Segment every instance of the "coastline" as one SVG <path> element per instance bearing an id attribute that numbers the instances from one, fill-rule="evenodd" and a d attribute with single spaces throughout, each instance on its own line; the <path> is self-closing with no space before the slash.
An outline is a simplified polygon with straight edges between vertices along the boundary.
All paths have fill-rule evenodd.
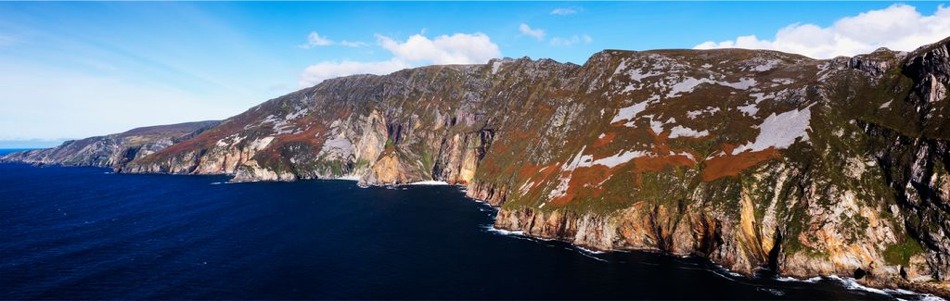
<path id="1" fill-rule="evenodd" d="M 232 179 L 224 183 L 291 182 L 313 180 L 358 181 L 357 185 L 362 188 L 372 187 L 393 188 L 412 186 L 454 186 L 470 200 L 488 206 L 493 212 L 493 224 L 484 230 L 500 235 L 541 242 L 546 241 L 555 241 L 568 244 L 586 256 L 599 261 L 607 261 L 593 256 L 610 252 L 646 252 L 675 257 L 691 257 L 700 258 L 718 267 L 722 268 L 727 277 L 734 277 L 753 280 L 756 275 L 743 273 L 711 258 L 694 254 L 679 255 L 671 252 L 653 248 L 602 248 L 595 245 L 581 244 L 563 237 L 550 237 L 532 234 L 526 231 L 498 226 L 498 215 L 501 210 L 498 201 L 505 198 L 494 193 L 494 188 L 490 193 L 480 192 L 479 185 L 472 183 L 451 183 L 435 180 L 395 184 L 368 184 L 361 181 L 359 176 L 353 175 L 332 178 L 310 179 L 276 180 L 242 181 L 233 181 L 233 175 L 228 173 L 202 174 L 184 174 L 176 173 L 115 171 L 115 173 L 134 174 L 175 175 L 230 176 Z M 905 281 L 900 284 L 909 284 L 909 286 L 894 285 L 889 287 L 881 286 L 844 275 L 791 275 L 775 273 L 775 281 L 791 281 L 809 283 L 824 280 L 835 280 L 844 288 L 850 290 L 859 290 L 891 296 L 896 294 L 918 296 L 922 300 L 932 301 L 939 300 L 950 300 L 950 293 L 946 294 L 937 287 L 913 282 Z M 59 164 L 45 164 L 25 163 L 36 166 L 84 167 Z M 487 197 L 481 199 L 476 195 L 482 195 Z M 0 162 L 8 164 L 17 162 Z"/>
<path id="2" fill-rule="evenodd" d="M 503 227 L 499 227 L 497 220 L 500 207 L 486 200 L 473 197 L 467 185 L 455 184 L 470 200 L 488 206 L 494 210 L 493 224 L 485 230 L 500 235 L 521 238 L 536 241 L 556 241 L 568 244 L 586 255 L 604 254 L 610 252 L 646 252 L 675 257 L 691 257 L 700 258 L 722 269 L 724 273 L 731 277 L 747 279 L 752 279 L 759 276 L 752 274 L 746 274 L 731 268 L 711 258 L 694 254 L 680 255 L 653 248 L 642 248 L 619 249 L 615 248 L 605 249 L 596 246 L 580 244 L 562 237 L 549 237 L 534 235 L 526 231 Z M 809 275 L 803 276 L 785 275 L 775 271 L 774 280 L 779 281 L 792 281 L 806 283 L 813 283 L 824 280 L 830 280 L 838 282 L 844 288 L 850 290 L 858 290 L 890 296 L 899 295 L 913 295 L 929 301 L 950 300 L 950 293 L 941 291 L 937 288 L 906 281 L 901 284 L 910 284 L 910 287 L 895 286 L 891 287 L 883 287 L 844 275 Z M 598 260 L 604 260 L 595 257 Z"/>
<path id="3" fill-rule="evenodd" d="M 753 273 L 744 273 L 706 256 L 697 256 L 693 254 L 679 255 L 671 252 L 653 248 L 602 248 L 595 245 L 580 244 L 562 237 L 550 237 L 535 235 L 525 231 L 511 228 L 499 227 L 498 220 L 498 215 L 501 210 L 500 203 L 504 201 L 505 196 L 495 193 L 494 187 L 487 187 L 472 183 L 450 183 L 438 180 L 417 181 L 408 183 L 392 184 L 364 183 L 359 175 L 348 175 L 340 177 L 317 179 L 312 180 L 331 180 L 358 181 L 357 185 L 362 188 L 373 187 L 394 188 L 410 186 L 454 186 L 464 194 L 466 198 L 489 207 L 494 211 L 493 222 L 489 230 L 500 235 L 516 237 L 537 241 L 556 241 L 568 244 L 589 257 L 597 258 L 592 255 L 610 252 L 647 252 L 676 257 L 697 257 L 723 268 L 729 276 L 751 279 L 757 276 Z M 892 296 L 890 292 L 899 293 L 904 291 L 928 301 L 943 300 L 950 300 L 950 293 L 928 283 L 921 283 L 906 281 L 899 282 L 907 286 L 895 285 L 891 282 L 882 282 L 892 284 L 891 287 L 875 285 L 879 282 L 871 283 L 845 275 L 830 274 L 826 275 L 789 275 L 776 272 L 775 279 L 779 281 L 792 281 L 807 282 L 816 278 L 824 280 L 836 280 L 846 289 L 857 289 Z M 279 180 L 239 181 L 243 183 L 266 182 L 292 182 L 310 179 L 295 179 L 290 181 Z M 148 172 L 131 172 L 131 174 L 156 174 Z M 234 176 L 231 174 L 221 173 L 216 175 Z"/>

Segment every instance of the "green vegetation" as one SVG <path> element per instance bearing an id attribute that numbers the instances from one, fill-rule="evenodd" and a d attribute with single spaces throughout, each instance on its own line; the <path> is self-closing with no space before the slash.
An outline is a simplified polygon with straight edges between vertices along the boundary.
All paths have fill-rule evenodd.
<path id="1" fill-rule="evenodd" d="M 888 246 L 884 251 L 884 259 L 889 264 L 906 266 L 909 264 L 909 260 L 912 256 L 923 252 L 921 245 L 914 239 L 910 237 L 904 237 L 903 241 L 900 243 Z"/>

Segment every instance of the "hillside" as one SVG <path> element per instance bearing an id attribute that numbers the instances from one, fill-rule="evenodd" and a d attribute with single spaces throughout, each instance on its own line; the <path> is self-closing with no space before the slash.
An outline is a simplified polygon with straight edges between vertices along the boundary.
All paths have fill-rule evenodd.
<path id="1" fill-rule="evenodd" d="M 703 256 L 746 275 L 769 271 L 791 276 L 843 275 L 877 287 L 902 287 L 950 296 L 950 136 L 947 86 L 950 82 L 950 38 L 909 53 L 881 49 L 867 55 L 820 60 L 780 52 L 732 49 L 712 50 L 601 51 L 581 66 L 528 58 L 495 60 L 483 65 L 432 66 L 400 71 L 386 76 L 361 75 L 334 79 L 266 102 L 194 136 L 147 155 L 104 162 L 125 173 L 234 174 L 234 181 L 262 181 L 354 177 L 367 184 L 395 184 L 434 179 L 467 186 L 467 194 L 500 207 L 495 226 L 541 237 L 554 238 L 597 249 L 650 249 L 674 254 Z"/>
<path id="2" fill-rule="evenodd" d="M 219 121 L 203 121 L 177 124 L 145 127 L 134 129 L 121 133 L 68 141 L 57 147 L 47 149 L 33 150 L 15 153 L 0 157 L 0 162 L 21 162 L 40 165 L 51 164 L 70 166 L 81 166 L 110 167 L 121 166 L 137 158 L 141 158 L 154 153 L 177 142 L 190 138 L 203 130 L 217 125 Z"/>

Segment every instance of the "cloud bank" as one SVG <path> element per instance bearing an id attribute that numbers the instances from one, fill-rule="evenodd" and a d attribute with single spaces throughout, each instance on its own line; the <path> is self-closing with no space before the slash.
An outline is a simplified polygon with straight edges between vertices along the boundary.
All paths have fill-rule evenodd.
<path id="1" fill-rule="evenodd" d="M 884 9 L 868 11 L 857 15 L 841 18 L 828 27 L 823 27 L 812 24 L 791 24 L 779 30 L 773 39 L 760 39 L 754 35 L 740 36 L 735 39 L 718 42 L 708 41 L 695 46 L 696 49 L 733 48 L 767 49 L 800 54 L 815 58 L 831 58 L 837 56 L 850 56 L 870 52 L 883 46 L 893 50 L 910 51 L 920 46 L 938 41 L 950 35 L 950 9 L 941 5 L 933 15 L 923 15 L 913 6 L 902 4 L 894 4 Z"/>
<path id="2" fill-rule="evenodd" d="M 309 66 L 303 71 L 299 83 L 301 87 L 311 86 L 331 78 L 356 74 L 386 74 L 403 69 L 428 64 L 472 64 L 485 63 L 492 58 L 501 57 L 498 45 L 492 42 L 488 36 L 482 33 L 456 33 L 452 35 L 441 35 L 431 39 L 421 34 L 412 35 L 403 42 L 380 34 L 376 35 L 378 45 L 389 52 L 392 56 L 389 60 L 368 62 L 352 61 L 348 60 L 340 61 L 325 61 Z"/>
<path id="3" fill-rule="evenodd" d="M 298 46 L 299 48 L 306 49 L 323 46 L 339 45 L 349 47 L 361 47 L 369 45 L 363 42 L 353 42 L 344 40 L 339 42 L 334 41 L 324 36 L 322 36 L 317 32 L 310 32 L 307 38 L 307 43 Z"/>
<path id="4" fill-rule="evenodd" d="M 545 35 L 545 31 L 541 29 L 532 29 L 528 24 L 522 23 L 519 26 L 519 30 L 522 35 L 525 35 L 533 37 L 539 40 L 543 40 Z"/>

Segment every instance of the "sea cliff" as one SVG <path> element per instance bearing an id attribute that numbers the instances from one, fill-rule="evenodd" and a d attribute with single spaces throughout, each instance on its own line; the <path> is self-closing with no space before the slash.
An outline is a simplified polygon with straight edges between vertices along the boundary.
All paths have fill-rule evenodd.
<path id="1" fill-rule="evenodd" d="M 449 65 L 408 69 L 383 76 L 361 75 L 337 78 L 266 102 L 213 126 L 121 159 L 67 160 L 52 158 L 41 163 L 61 162 L 114 167 L 120 173 L 233 174 L 233 181 L 289 181 L 303 179 L 355 177 L 365 184 L 397 184 L 433 179 L 466 186 L 468 195 L 500 207 L 495 226 L 603 250 L 636 249 L 705 257 L 742 274 L 770 273 L 798 277 L 843 275 L 875 287 L 907 288 L 950 297 L 950 99 L 946 96 L 950 78 L 950 38 L 908 53 L 881 49 L 865 55 L 822 60 L 772 51 L 730 49 L 710 50 L 601 51 L 582 65 L 524 58 L 493 60 L 483 65 Z M 24 161 L 34 155 L 12 154 L 3 160 Z M 65 145 L 52 152 L 73 152 Z"/>

